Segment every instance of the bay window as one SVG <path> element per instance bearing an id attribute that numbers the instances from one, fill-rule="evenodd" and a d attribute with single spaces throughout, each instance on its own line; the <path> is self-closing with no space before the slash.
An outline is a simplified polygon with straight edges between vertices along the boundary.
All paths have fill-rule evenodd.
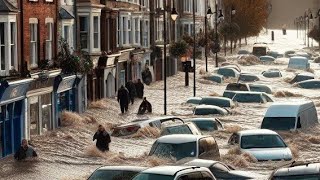
<path id="1" fill-rule="evenodd" d="M 81 49 L 88 49 L 88 37 L 89 33 L 88 22 L 88 17 L 86 16 L 81 16 L 79 17 L 80 21 L 80 43 Z"/>

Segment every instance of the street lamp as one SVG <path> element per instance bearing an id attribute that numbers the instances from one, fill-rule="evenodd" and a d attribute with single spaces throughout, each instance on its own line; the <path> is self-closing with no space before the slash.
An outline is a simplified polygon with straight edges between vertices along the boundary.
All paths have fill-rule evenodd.
<path id="1" fill-rule="evenodd" d="M 220 14 L 219 12 L 219 16 L 218 17 L 217 7 L 218 9 L 217 4 L 217 3 L 215 0 L 215 14 L 214 12 L 215 16 L 215 41 L 214 45 L 215 57 L 215 63 L 217 68 L 218 66 L 218 53 L 220 49 L 220 45 L 218 41 L 218 29 L 217 31 L 218 25 L 218 19 L 220 20 L 224 18 L 223 13 L 222 15 L 222 10 L 219 10 Z"/>
<path id="2" fill-rule="evenodd" d="M 163 13 L 163 24 L 164 32 L 163 30 L 164 42 L 164 59 L 163 57 L 164 65 L 164 115 L 167 115 L 167 21 L 166 12 L 168 11 L 167 9 L 167 5 L 166 0 L 164 0 L 163 5 L 164 8 Z M 178 15 L 178 14 L 175 8 L 173 6 L 171 13 L 171 17 L 174 22 L 177 19 Z"/>
<path id="3" fill-rule="evenodd" d="M 196 30 L 195 25 L 196 27 L 195 18 L 195 10 L 196 12 L 195 6 L 196 2 L 195 1 L 197 0 L 193 0 L 193 42 L 194 40 L 193 45 L 193 64 L 194 81 L 193 94 L 195 98 L 196 94 L 196 32 L 195 32 Z"/>
<path id="4" fill-rule="evenodd" d="M 231 19 L 230 23 L 230 27 L 231 26 L 233 18 L 233 17 L 236 13 L 236 11 L 233 5 L 230 12 L 230 18 L 231 16 L 230 21 Z M 230 45 L 231 43 L 231 53 L 232 55 L 233 46 L 232 48 L 233 44 L 232 39 Z"/>
<path id="5" fill-rule="evenodd" d="M 210 7 L 208 7 L 207 10 L 205 18 L 205 29 L 204 27 L 205 31 L 205 58 L 206 68 L 206 72 L 208 72 L 208 57 L 207 53 L 208 49 L 208 41 L 207 32 L 207 28 L 208 18 L 210 18 L 213 13 Z M 206 6 L 208 6 L 208 0 L 206 0 Z"/>

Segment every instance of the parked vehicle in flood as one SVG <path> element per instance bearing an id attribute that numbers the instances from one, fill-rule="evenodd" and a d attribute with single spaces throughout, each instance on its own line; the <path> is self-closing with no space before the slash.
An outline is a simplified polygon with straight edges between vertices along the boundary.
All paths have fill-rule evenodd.
<path id="1" fill-rule="evenodd" d="M 281 167 L 273 171 L 270 177 L 268 178 L 271 180 L 320 180 L 320 163 L 318 162 L 309 163 L 307 162 L 298 162 L 294 161 L 294 162 L 287 166 Z"/>
<path id="2" fill-rule="evenodd" d="M 184 120 L 186 122 L 192 122 L 202 131 L 215 131 L 219 130 L 224 129 L 224 128 L 221 122 L 216 118 L 193 118 Z"/>
<path id="3" fill-rule="evenodd" d="M 270 86 L 261 84 L 249 84 L 250 90 L 250 91 L 257 92 L 263 92 L 268 94 L 272 94 L 272 88 Z"/>
<path id="4" fill-rule="evenodd" d="M 309 79 L 311 80 L 307 80 L 299 82 L 294 85 L 296 85 L 301 88 L 308 89 L 320 89 L 320 80 L 316 79 Z"/>
<path id="5" fill-rule="evenodd" d="M 250 81 L 249 82 L 255 81 L 259 81 L 261 79 L 256 75 L 248 73 L 241 73 L 239 77 L 239 80 L 242 81 L 248 81 L 246 82 Z"/>
<path id="6" fill-rule="evenodd" d="M 310 64 L 307 58 L 306 57 L 298 56 L 293 56 L 295 57 L 291 57 L 289 60 L 288 68 L 293 69 L 297 69 L 306 70 L 310 69 Z"/>
<path id="7" fill-rule="evenodd" d="M 289 131 L 290 130 L 305 129 L 314 126 L 319 123 L 317 113 L 316 107 L 312 101 L 297 101 L 293 102 L 280 102 L 272 104 L 268 109 L 263 119 L 261 126 L 262 129 L 281 130 Z"/>
<path id="8" fill-rule="evenodd" d="M 237 91 L 239 92 L 235 92 L 235 94 L 232 100 L 236 102 L 245 103 L 262 103 L 273 102 L 272 98 L 267 94 L 263 92 L 249 92 Z"/>
<path id="9" fill-rule="evenodd" d="M 200 135 L 202 134 L 198 128 L 194 123 L 190 122 L 187 122 L 183 124 L 173 125 L 163 127 L 160 136 L 161 136 L 173 134 L 187 134 Z"/>
<path id="10" fill-rule="evenodd" d="M 296 76 L 289 82 L 293 84 L 294 83 L 296 83 L 307 80 L 314 79 L 314 74 L 310 73 L 298 73 L 300 74 L 296 74 Z"/>
<path id="11" fill-rule="evenodd" d="M 193 114 L 196 115 L 227 115 L 228 113 L 229 112 L 225 109 L 217 106 L 211 105 L 199 105 L 195 107 L 194 112 Z"/>
<path id="12" fill-rule="evenodd" d="M 103 166 L 105 167 L 101 167 L 94 171 L 88 179 L 89 180 L 97 180 L 108 179 L 113 180 L 117 179 L 126 180 L 130 180 L 134 177 L 139 173 L 149 168 L 145 167 L 133 166 Z"/>
<path id="13" fill-rule="evenodd" d="M 271 130 L 263 129 L 256 129 L 254 130 L 246 130 L 233 133 L 228 142 L 228 144 L 236 146 L 240 148 L 241 152 L 248 153 L 252 155 L 259 161 L 266 161 L 270 160 L 277 161 L 285 160 L 287 161 L 292 159 L 292 154 L 290 149 L 283 140 L 278 133 Z"/>

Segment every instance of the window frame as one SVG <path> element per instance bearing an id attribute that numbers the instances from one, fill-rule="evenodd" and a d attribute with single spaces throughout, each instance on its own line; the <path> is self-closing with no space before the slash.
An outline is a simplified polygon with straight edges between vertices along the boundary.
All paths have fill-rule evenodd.
<path id="1" fill-rule="evenodd" d="M 30 18 L 29 21 L 29 29 L 30 37 L 29 41 L 30 45 L 30 67 L 32 68 L 36 68 L 38 67 L 39 59 L 38 54 L 39 56 L 39 51 L 38 46 L 39 42 L 38 33 L 39 30 L 38 25 L 38 19 L 34 18 Z"/>
<path id="2" fill-rule="evenodd" d="M 46 32 L 46 40 L 45 38 L 46 45 L 45 58 L 50 61 L 52 60 L 53 56 L 53 50 L 54 44 L 53 46 L 54 36 L 54 22 L 52 18 L 46 18 L 46 24 L 45 22 Z"/>

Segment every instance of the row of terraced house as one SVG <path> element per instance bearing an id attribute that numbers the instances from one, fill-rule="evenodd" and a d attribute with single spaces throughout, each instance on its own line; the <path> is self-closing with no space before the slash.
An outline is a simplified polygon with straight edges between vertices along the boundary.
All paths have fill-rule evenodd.
<path id="1" fill-rule="evenodd" d="M 160 9 L 168 10 L 167 29 L 167 37 L 168 42 L 176 40 L 184 33 L 192 34 L 193 25 L 192 12 L 193 8 L 192 0 L 167 0 L 168 7 L 163 8 L 164 0 L 37 0 L 0 0 L 0 158 L 10 155 L 19 147 L 22 138 L 31 139 L 35 135 L 40 135 L 60 127 L 60 114 L 65 110 L 81 113 L 86 110 L 88 102 L 108 97 L 114 97 L 118 88 L 130 80 L 134 81 L 141 78 L 141 72 L 148 66 L 153 74 L 153 81 L 161 80 L 164 76 L 162 72 L 163 66 L 162 59 L 152 55 L 152 47 L 164 41 L 163 17 Z M 65 74 L 58 68 L 42 68 L 45 62 L 51 63 L 55 61 L 60 50 L 60 40 L 67 41 L 71 52 L 81 50 L 88 54 L 94 65 L 92 72 L 85 74 Z M 197 31 L 203 28 L 206 0 L 197 0 L 196 7 L 196 27 Z M 167 58 L 167 77 L 176 74 L 180 64 L 177 59 Z M 171 20 L 169 11 L 174 5 L 180 16 L 176 21 Z M 102 51 L 108 52 L 107 61 L 98 62 Z"/>

